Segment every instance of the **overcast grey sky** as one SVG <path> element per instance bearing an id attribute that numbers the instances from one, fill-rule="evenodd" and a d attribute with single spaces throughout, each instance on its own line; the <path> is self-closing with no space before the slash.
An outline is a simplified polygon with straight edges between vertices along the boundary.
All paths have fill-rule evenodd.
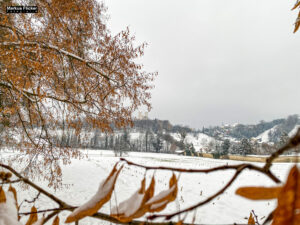
<path id="1" fill-rule="evenodd" d="M 194 128 L 201 128 L 202 126 L 238 123 L 256 123 L 262 120 L 270 120 L 300 113 L 300 32 L 293 34 L 293 25 L 298 13 L 290 10 L 296 1 L 278 0 L 151 0 L 105 0 L 110 17 L 109 26 L 114 34 L 128 26 L 135 35 L 138 43 L 145 41 L 149 44 L 142 61 L 147 71 L 158 71 L 159 74 L 155 82 L 155 88 L 152 92 L 152 101 L 153 109 L 149 114 L 150 118 L 169 119 L 172 123 L 188 125 Z"/>

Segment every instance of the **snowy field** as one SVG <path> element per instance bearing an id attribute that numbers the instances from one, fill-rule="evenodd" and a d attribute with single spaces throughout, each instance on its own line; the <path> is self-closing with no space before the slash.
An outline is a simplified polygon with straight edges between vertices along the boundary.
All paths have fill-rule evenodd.
<path id="1" fill-rule="evenodd" d="M 276 201 L 251 201 L 235 195 L 234 193 L 237 188 L 241 186 L 260 186 L 258 185 L 270 186 L 274 185 L 273 181 L 263 175 L 253 171 L 245 170 L 238 178 L 228 190 L 222 195 L 208 204 L 196 210 L 196 224 L 218 224 L 247 223 L 246 217 L 248 217 L 251 210 L 254 210 L 261 222 L 276 206 Z M 77 206 L 88 200 L 96 191 L 101 180 L 106 178 L 115 163 L 119 161 L 119 158 L 114 156 L 113 152 L 109 151 L 102 151 L 88 150 L 83 152 L 89 157 L 79 160 L 72 160 L 72 164 L 67 166 L 63 166 L 63 189 L 55 191 L 47 187 L 47 181 L 34 181 L 38 184 L 68 203 Z M 225 171 L 206 174 L 189 174 L 181 173 L 179 181 L 179 191 L 177 200 L 170 204 L 162 213 L 177 211 L 205 199 L 219 190 L 231 177 L 235 171 Z M 203 169 L 210 168 L 226 164 L 238 164 L 238 161 L 220 160 L 164 154 L 144 153 L 132 153 L 127 154 L 126 158 L 130 161 L 145 165 Z M 145 174 L 145 170 L 141 168 L 126 165 L 121 172 L 116 184 L 116 193 L 111 197 L 111 202 L 104 205 L 100 212 L 109 213 L 111 208 L 118 202 L 126 199 L 138 189 Z M 170 171 L 156 171 L 155 175 L 157 184 L 156 191 L 165 190 L 168 186 L 168 182 L 171 175 Z M 292 165 L 288 163 L 278 163 L 273 165 L 272 170 L 280 179 L 285 181 L 288 172 Z M 41 195 L 35 205 L 39 210 L 49 208 L 53 208 L 57 207 L 56 203 Z M 13 185 L 19 190 L 19 204 L 23 199 L 31 200 L 37 195 L 36 191 L 32 190 L 24 190 L 17 185 Z M 85 225 L 108 224 L 108 222 L 87 218 L 80 221 L 79 225 Z M 146 174 L 148 179 L 147 186 L 154 172 L 149 170 Z M 60 216 L 63 221 L 70 212 L 60 212 Z M 194 213 L 189 213 L 185 222 L 191 222 Z M 24 212 L 29 210 L 29 208 L 24 207 L 24 203 L 20 211 Z M 1 153 L 3 157 L 7 157 L 5 153 Z M 28 218 L 23 218 L 23 223 Z M 259 162 L 254 164 L 261 165 Z M 179 220 L 176 216 L 175 220 Z"/>

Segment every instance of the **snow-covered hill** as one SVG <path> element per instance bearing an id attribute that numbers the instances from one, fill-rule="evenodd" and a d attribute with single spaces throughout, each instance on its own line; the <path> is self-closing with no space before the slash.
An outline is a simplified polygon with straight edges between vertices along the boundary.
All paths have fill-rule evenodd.
<path id="1" fill-rule="evenodd" d="M 271 133 L 275 131 L 278 125 L 275 125 L 275 126 L 265 131 L 256 137 L 256 138 L 259 142 L 263 142 L 267 143 L 270 142 L 269 137 Z"/>
<path id="2" fill-rule="evenodd" d="M 295 125 L 295 126 L 288 134 L 289 137 L 291 137 L 295 135 L 297 131 L 300 127 L 300 125 Z"/>
<path id="3" fill-rule="evenodd" d="M 240 140 L 244 138 L 251 139 L 256 139 L 260 142 L 272 143 L 276 143 L 280 140 L 281 136 L 286 135 L 292 136 L 300 126 L 300 120 L 298 115 L 291 115 L 286 118 L 278 119 L 268 122 L 262 121 L 256 124 L 249 124 L 251 125 L 243 124 L 239 124 L 219 126 L 207 128 L 203 129 L 205 134 L 207 134 L 210 136 L 217 137 L 217 139 L 232 139 L 238 141 L 242 141 Z"/>

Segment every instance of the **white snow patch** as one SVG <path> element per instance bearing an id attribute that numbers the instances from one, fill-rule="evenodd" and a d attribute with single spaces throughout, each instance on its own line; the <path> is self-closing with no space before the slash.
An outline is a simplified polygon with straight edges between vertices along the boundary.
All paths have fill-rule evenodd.
<path id="1" fill-rule="evenodd" d="M 6 202 L 0 204 L 0 225 L 22 225 L 18 220 L 18 216 L 17 212 L 16 203 L 12 192 L 9 191 L 5 193 L 6 197 Z"/>
<path id="2" fill-rule="evenodd" d="M 129 132 L 130 138 L 131 140 L 135 140 L 140 138 L 142 133 L 138 132 L 131 132 L 130 134 Z"/>
<path id="3" fill-rule="evenodd" d="M 293 137 L 297 132 L 300 127 L 300 125 L 295 125 L 295 127 L 290 131 L 288 135 L 289 137 Z"/>
<path id="4" fill-rule="evenodd" d="M 265 143 L 269 142 L 269 133 L 274 131 L 277 127 L 279 125 L 275 125 L 275 126 L 265 131 L 256 137 L 257 140 L 260 140 L 260 142 L 265 142 Z"/>
<path id="5" fill-rule="evenodd" d="M 140 194 L 138 189 L 131 197 L 124 201 L 120 203 L 121 204 L 117 207 L 114 207 L 112 210 L 112 214 L 125 214 L 126 217 L 128 217 L 134 214 L 140 207 L 142 203 L 144 196 L 144 194 Z"/>
<path id="6" fill-rule="evenodd" d="M 105 178 L 100 184 L 97 193 L 88 201 L 84 204 L 74 210 L 70 215 L 70 217 L 74 217 L 75 216 L 83 211 L 85 211 L 95 207 L 101 199 L 105 198 L 113 188 L 113 186 L 117 177 L 119 173 L 117 171 L 112 175 L 114 176 L 109 177 L 107 183 Z"/>
<path id="7" fill-rule="evenodd" d="M 154 210 L 163 206 L 168 203 L 168 200 L 165 200 L 165 201 L 155 204 L 151 205 L 150 209 L 153 210 Z"/>
<path id="8" fill-rule="evenodd" d="M 188 133 L 185 138 L 184 142 L 191 144 L 193 144 L 194 147 L 196 152 L 197 152 L 207 147 L 208 143 L 215 140 L 214 138 L 207 135 L 203 133 L 199 133 L 195 134 L 191 133 Z M 170 133 L 170 134 L 176 141 L 180 141 L 181 139 L 181 137 L 179 133 Z"/>
<path id="9" fill-rule="evenodd" d="M 43 225 L 44 219 L 45 218 L 42 218 L 38 220 L 34 223 L 31 225 Z"/>
<path id="10" fill-rule="evenodd" d="M 170 189 L 166 190 L 163 191 L 158 194 L 159 195 L 154 196 L 145 203 L 147 204 L 152 204 L 157 202 L 164 198 L 174 191 L 174 190 L 176 186 L 174 184 Z"/>

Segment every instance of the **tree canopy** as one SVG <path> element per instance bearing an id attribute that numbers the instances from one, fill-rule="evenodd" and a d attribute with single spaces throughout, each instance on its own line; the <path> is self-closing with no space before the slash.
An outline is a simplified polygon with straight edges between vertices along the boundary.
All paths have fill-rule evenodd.
<path id="1" fill-rule="evenodd" d="M 111 126 L 122 127 L 132 124 L 132 113 L 141 106 L 151 107 L 149 90 L 153 87 L 152 82 L 156 74 L 145 72 L 142 65 L 136 61 L 144 54 L 145 43 L 135 47 L 134 38 L 128 28 L 113 36 L 107 27 L 106 7 L 101 3 L 95 0 L 81 0 L 67 1 L 63 4 L 56 0 L 38 0 L 34 2 L 38 6 L 39 12 L 35 14 L 5 14 L 5 7 L 12 4 L 12 0 L 0 2 L 0 130 L 5 128 L 6 132 L 1 133 L 1 139 L 23 147 L 29 157 L 28 162 L 33 163 L 35 157 L 42 157 L 45 166 L 52 171 L 58 172 L 58 166 L 55 162 L 61 158 L 68 159 L 71 155 L 76 156 L 78 152 L 74 150 L 66 150 L 62 148 L 53 148 L 54 143 L 51 137 L 55 130 L 74 129 L 78 134 L 84 121 L 103 131 L 111 131 Z"/>

